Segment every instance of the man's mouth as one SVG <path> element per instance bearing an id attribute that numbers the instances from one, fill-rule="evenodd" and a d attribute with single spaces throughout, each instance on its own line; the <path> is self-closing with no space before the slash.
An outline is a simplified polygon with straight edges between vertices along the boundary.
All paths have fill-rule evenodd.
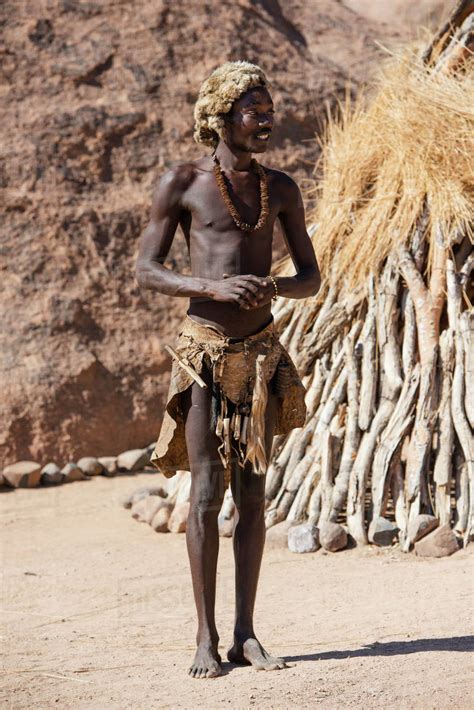
<path id="1" fill-rule="evenodd" d="M 260 140 L 264 142 L 268 140 L 271 134 L 271 130 L 269 129 L 262 129 L 262 130 L 255 134 L 256 139 Z"/>

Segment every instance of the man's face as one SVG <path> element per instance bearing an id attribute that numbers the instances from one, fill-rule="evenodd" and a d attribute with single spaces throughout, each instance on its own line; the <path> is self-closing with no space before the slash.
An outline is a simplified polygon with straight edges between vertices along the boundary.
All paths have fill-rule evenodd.
<path id="1" fill-rule="evenodd" d="M 247 91 L 238 99 L 234 102 L 231 111 L 224 116 L 226 127 L 226 143 L 230 146 L 246 152 L 264 153 L 267 147 L 274 124 L 274 109 L 272 99 L 267 89 L 263 87 L 255 87 Z"/>

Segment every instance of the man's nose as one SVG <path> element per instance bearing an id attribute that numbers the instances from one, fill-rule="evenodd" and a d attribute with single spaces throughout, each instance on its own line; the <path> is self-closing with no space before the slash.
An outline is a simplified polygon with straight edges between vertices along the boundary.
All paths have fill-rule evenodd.
<path id="1" fill-rule="evenodd" d="M 264 114 L 259 117 L 259 125 L 260 125 L 264 127 L 269 127 L 273 125 L 273 116 L 270 114 Z"/>

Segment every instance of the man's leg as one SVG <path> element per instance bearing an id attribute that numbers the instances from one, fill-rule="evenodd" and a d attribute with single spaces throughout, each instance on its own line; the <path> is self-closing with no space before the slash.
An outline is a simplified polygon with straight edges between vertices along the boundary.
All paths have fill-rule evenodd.
<path id="1" fill-rule="evenodd" d="M 233 540 L 235 563 L 236 608 L 233 646 L 229 650 L 227 656 L 230 662 L 249 664 L 260 670 L 273 670 L 285 667 L 283 659 L 272 656 L 266 652 L 256 637 L 253 625 L 253 615 L 259 575 L 266 534 L 264 517 L 265 503 L 265 476 L 260 476 L 253 473 L 250 464 L 243 469 L 237 466 L 233 467 L 231 484 L 234 501 L 238 512 L 238 521 L 234 531 Z M 269 459 L 273 439 L 277 402 L 276 397 L 269 388 L 265 425 L 266 431 L 266 451 Z"/>
<path id="2" fill-rule="evenodd" d="M 192 478 L 189 515 L 187 520 L 186 539 L 191 571 L 194 595 L 198 618 L 197 649 L 193 663 L 189 670 L 189 674 L 196 678 L 211 677 L 221 674 L 220 657 L 218 653 L 219 638 L 215 623 L 215 598 L 217 562 L 219 546 L 219 539 L 217 519 L 224 495 L 224 480 L 223 469 L 217 450 L 219 439 L 210 429 L 211 413 L 211 374 L 206 369 L 201 375 L 208 385 L 208 389 L 203 389 L 196 383 L 183 394 L 183 410 L 186 426 L 186 440 Z"/>

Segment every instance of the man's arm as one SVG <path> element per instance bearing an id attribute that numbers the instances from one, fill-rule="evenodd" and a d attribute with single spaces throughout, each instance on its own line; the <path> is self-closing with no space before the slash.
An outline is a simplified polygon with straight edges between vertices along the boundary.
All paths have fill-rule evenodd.
<path id="1" fill-rule="evenodd" d="M 321 277 L 316 257 L 312 243 L 306 229 L 304 205 L 299 188 L 292 178 L 281 172 L 282 186 L 281 208 L 278 216 L 281 224 L 286 244 L 297 273 L 291 277 L 276 277 L 275 281 L 280 295 L 291 298 L 303 298 L 314 295 L 318 292 L 321 284 Z"/>
<path id="2" fill-rule="evenodd" d="M 184 192 L 193 179 L 191 166 L 181 165 L 165 173 L 159 182 L 153 196 L 150 221 L 143 233 L 140 242 L 135 274 L 137 282 L 140 287 L 152 289 L 166 295 L 191 297 L 195 296 L 210 297 L 208 280 L 180 274 L 167 269 L 163 264 L 169 252 L 178 226 L 182 210 L 181 199 Z"/>

